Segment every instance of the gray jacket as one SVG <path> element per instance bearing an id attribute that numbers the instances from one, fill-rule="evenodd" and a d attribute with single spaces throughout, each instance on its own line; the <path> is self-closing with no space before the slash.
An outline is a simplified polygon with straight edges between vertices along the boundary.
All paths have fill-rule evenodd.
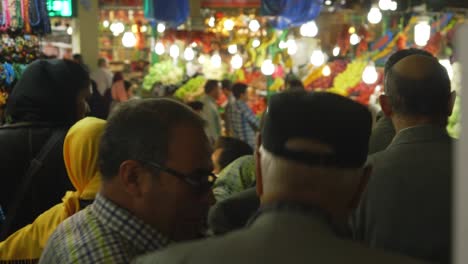
<path id="1" fill-rule="evenodd" d="M 263 213 L 248 228 L 220 237 L 172 246 L 165 250 L 159 251 L 137 259 L 137 264 L 154 263 L 172 264 L 179 263 L 188 263 L 213 264 L 218 263 L 229 264 L 266 263 L 270 264 L 301 263 L 339 264 L 343 263 L 378 264 L 398 264 L 423 263 L 409 258 L 389 254 L 378 250 L 370 249 L 352 241 L 339 239 L 326 222 L 312 214 L 306 214 L 298 212 L 272 211 Z"/>
<path id="2" fill-rule="evenodd" d="M 447 264 L 450 260 L 451 223 L 452 145 L 453 140 L 448 136 L 445 128 L 433 126 L 421 126 L 403 130 L 397 134 L 390 146 L 385 150 L 370 156 L 368 162 L 373 168 L 370 180 L 359 207 L 351 221 L 354 237 L 363 241 L 374 248 L 384 249 L 415 257 Z"/>

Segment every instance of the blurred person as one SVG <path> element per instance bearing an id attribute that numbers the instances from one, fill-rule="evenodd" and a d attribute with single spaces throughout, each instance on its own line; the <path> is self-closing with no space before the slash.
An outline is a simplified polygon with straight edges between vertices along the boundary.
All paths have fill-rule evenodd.
<path id="1" fill-rule="evenodd" d="M 73 187 L 68 178 L 63 159 L 63 143 L 67 130 L 76 122 L 86 116 L 88 108 L 86 100 L 90 92 L 90 82 L 89 75 L 81 65 L 69 60 L 37 60 L 27 67 L 9 97 L 6 107 L 7 124 L 0 128 L 0 144 L 1 148 L 0 157 L 0 168 L 2 179 L 0 186 L 0 204 L 6 214 L 6 221 L 0 225 L 0 241 L 8 236 L 18 229 L 32 222 L 38 215 L 59 202 L 65 192 Z"/>
<path id="2" fill-rule="evenodd" d="M 79 64 L 88 72 L 90 72 L 89 69 L 89 68 L 85 63 L 82 55 L 77 53 L 78 54 L 73 54 L 72 58 L 74 62 L 78 63 Z"/>
<path id="3" fill-rule="evenodd" d="M 91 73 L 91 79 L 93 79 L 97 84 L 97 88 L 99 92 L 102 96 L 104 96 L 107 90 L 112 88 L 113 80 L 113 75 L 111 71 L 109 70 L 108 66 L 108 62 L 106 58 L 99 58 L 98 61 L 98 69 L 97 69 Z"/>
<path id="4" fill-rule="evenodd" d="M 385 94 L 381 96 L 380 101 L 384 113 L 391 119 L 396 131 L 396 136 L 386 149 L 369 157 L 368 164 L 374 168 L 366 191 L 352 221 L 355 238 L 363 241 L 372 247 L 440 263 L 450 263 L 451 241 L 451 214 L 453 146 L 454 141 L 448 134 L 446 130 L 447 121 L 452 111 L 456 92 L 451 93 L 451 84 L 446 70 L 435 58 L 424 55 L 410 55 L 399 61 L 389 69 L 386 77 Z"/>
<path id="5" fill-rule="evenodd" d="M 356 203 L 368 178 L 369 168 L 363 168 L 367 155 L 368 142 L 372 124 L 371 115 L 365 107 L 344 97 L 328 93 L 307 94 L 303 93 L 284 93 L 271 96 L 265 119 L 265 125 L 259 138 L 256 153 L 257 191 L 261 199 L 261 208 L 253 218 L 245 229 L 208 240 L 177 245 L 167 249 L 158 251 L 138 259 L 137 263 L 285 263 L 420 263 L 410 259 L 367 248 L 355 242 L 342 239 L 335 234 L 331 220 L 343 221 Z M 348 131 L 344 135 L 336 131 Z"/>
<path id="6" fill-rule="evenodd" d="M 165 247 L 170 243 L 198 238 L 204 226 L 208 209 L 214 202 L 211 188 L 214 178 L 210 156 L 211 148 L 204 132 L 204 122 L 202 118 L 185 105 L 169 99 L 148 99 L 144 100 L 132 100 L 122 104 L 111 114 L 101 139 L 99 154 L 99 164 L 102 177 L 102 186 L 93 204 L 64 221 L 50 237 L 39 263 L 128 263 L 136 256 Z"/>
<path id="7" fill-rule="evenodd" d="M 389 146 L 396 134 L 395 129 L 390 118 L 390 117 L 385 116 L 381 110 L 376 116 L 377 121 L 373 130 L 371 134 L 369 148 L 369 155 L 385 150 Z M 384 71 L 385 77 L 394 64 L 408 56 L 417 54 L 426 56 L 433 57 L 429 52 L 419 49 L 412 48 L 408 49 L 399 50 L 390 56 L 385 64 Z"/>
<path id="8" fill-rule="evenodd" d="M 101 95 L 97 89 L 97 85 L 95 81 L 91 79 L 91 87 L 92 91 L 91 95 L 88 99 L 88 103 L 90 107 L 90 111 L 89 116 L 97 117 L 98 118 L 103 119 L 107 119 L 108 115 L 109 115 L 110 107 L 112 101 L 109 97 L 105 97 Z"/>
<path id="9" fill-rule="evenodd" d="M 62 199 L 62 203 L 56 205 L 46 211 L 39 216 L 30 224 L 22 228 L 10 236 L 4 241 L 0 243 L 0 263 L 36 263 L 39 259 L 49 237 L 58 225 L 67 218 L 81 210 L 92 202 L 100 188 L 101 178 L 97 162 L 99 142 L 105 126 L 105 121 L 97 118 L 87 117 L 78 122 L 70 128 L 65 138 L 63 150 L 63 156 L 68 174 L 69 178 L 73 184 L 75 191 L 67 191 L 65 195 Z"/>
<path id="10" fill-rule="evenodd" d="M 216 101 L 219 99 L 221 91 L 218 81 L 214 80 L 208 80 L 204 87 L 204 91 L 205 95 L 202 97 L 201 101 L 204 105 L 202 113 L 203 117 L 207 123 L 206 129 L 205 130 L 209 140 L 211 144 L 214 144 L 221 134 L 221 120 Z"/>
<path id="11" fill-rule="evenodd" d="M 301 81 L 297 79 L 290 79 L 292 80 L 288 80 L 286 84 L 286 91 L 293 92 L 304 92 L 305 90 L 305 88 L 302 82 L 303 81 Z"/>
<path id="12" fill-rule="evenodd" d="M 220 137 L 215 144 L 214 151 L 212 155 L 212 159 L 214 167 L 214 173 L 217 174 L 235 160 L 240 157 L 246 155 L 250 155 L 253 153 L 253 149 L 246 143 L 238 139 L 229 137 Z"/>
<path id="13" fill-rule="evenodd" d="M 188 106 L 197 113 L 201 115 L 201 114 L 203 110 L 203 106 L 204 106 L 202 102 L 198 101 L 192 101 L 186 104 L 188 105 Z"/>
<path id="14" fill-rule="evenodd" d="M 234 134 L 233 136 L 240 139 L 248 144 L 253 148 L 255 147 L 255 133 L 259 130 L 260 122 L 253 112 L 247 104 L 248 98 L 247 89 L 247 85 L 242 83 L 235 83 L 232 88 L 234 96 L 236 99 L 234 106 L 230 115 L 231 122 Z"/>
<path id="15" fill-rule="evenodd" d="M 224 112 L 223 119 L 225 123 L 225 131 L 227 136 L 231 136 L 233 135 L 232 124 L 230 123 L 231 119 L 227 117 L 231 116 L 232 108 L 235 102 L 235 98 L 232 93 L 232 83 L 229 79 L 225 79 L 221 82 L 222 86 L 222 91 L 226 97 L 227 99 Z"/>
<path id="16" fill-rule="evenodd" d="M 125 80 L 123 75 L 121 72 L 117 72 L 114 74 L 112 87 L 111 89 L 111 93 L 113 101 L 119 103 L 128 101 L 131 97 L 131 93 L 129 91 L 131 87 L 131 83 Z"/>

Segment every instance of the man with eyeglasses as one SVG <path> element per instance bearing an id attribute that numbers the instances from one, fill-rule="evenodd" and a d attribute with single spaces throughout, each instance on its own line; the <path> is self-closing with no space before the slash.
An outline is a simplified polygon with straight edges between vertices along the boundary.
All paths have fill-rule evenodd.
<path id="1" fill-rule="evenodd" d="M 102 187 L 93 204 L 63 222 L 52 235 L 39 263 L 128 263 L 135 257 L 165 247 L 170 243 L 198 238 L 204 226 L 208 208 L 215 202 L 211 189 L 215 177 L 212 173 L 211 148 L 204 131 L 204 121 L 188 107 L 169 99 L 148 99 L 123 103 L 111 116 L 101 140 L 99 159 L 99 164 L 102 175 Z"/>
<path id="2" fill-rule="evenodd" d="M 261 207 L 245 229 L 233 232 L 223 236 L 202 241 L 182 244 L 137 259 L 136 263 L 162 263 L 166 264 L 181 263 L 221 263 L 225 264 L 252 263 L 319 263 L 323 264 L 354 263 L 421 263 L 414 260 L 370 249 L 338 236 L 332 223 L 340 220 L 346 222 L 347 216 L 358 201 L 367 181 L 370 168 L 363 168 L 367 156 L 369 135 L 371 130 L 371 114 L 365 107 L 344 97 L 328 93 L 278 93 L 270 98 L 262 132 L 257 141 L 256 160 L 257 191 L 261 201 Z"/>

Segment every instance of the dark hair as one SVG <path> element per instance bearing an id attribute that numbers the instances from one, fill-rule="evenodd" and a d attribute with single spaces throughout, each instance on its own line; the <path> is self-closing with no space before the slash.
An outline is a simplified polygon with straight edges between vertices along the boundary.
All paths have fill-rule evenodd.
<path id="1" fill-rule="evenodd" d="M 388 59 L 385 64 L 384 69 L 384 74 L 386 75 L 389 69 L 391 69 L 396 63 L 405 58 L 412 55 L 422 55 L 430 57 L 434 56 L 430 53 L 424 50 L 413 48 L 409 48 L 411 49 L 406 49 L 400 50 L 392 54 Z"/>
<path id="2" fill-rule="evenodd" d="M 202 111 L 203 109 L 204 104 L 202 102 L 198 101 L 191 101 L 193 102 L 189 102 L 186 104 L 194 110 L 197 111 Z"/>
<path id="3" fill-rule="evenodd" d="M 111 179 L 118 174 L 120 164 L 126 160 L 145 160 L 152 161 L 163 164 L 167 161 L 168 149 L 170 143 L 172 139 L 171 132 L 174 127 L 180 124 L 188 124 L 197 127 L 203 128 L 205 123 L 201 117 L 185 105 L 174 100 L 165 98 L 160 98 L 156 99 L 132 100 L 119 105 L 111 115 L 108 121 L 100 143 L 99 160 L 99 164 L 103 179 Z"/>
<path id="4" fill-rule="evenodd" d="M 300 91 L 301 92 L 305 91 L 304 85 L 303 85 L 302 81 L 301 81 L 297 79 L 292 79 L 287 82 L 286 90 L 292 92 Z"/>
<path id="5" fill-rule="evenodd" d="M 85 63 L 83 62 L 83 58 L 81 54 L 73 54 L 73 59 L 77 62 L 81 64 Z"/>
<path id="6" fill-rule="evenodd" d="M 209 94 L 210 93 L 214 90 L 219 86 L 219 82 L 216 80 L 208 80 L 205 85 L 204 88 L 204 90 L 205 94 Z"/>
<path id="7" fill-rule="evenodd" d="M 230 80 L 226 79 L 225 79 L 221 81 L 222 85 L 222 89 L 225 89 L 231 91 L 232 89 L 232 82 Z"/>
<path id="8" fill-rule="evenodd" d="M 222 150 L 217 161 L 219 165 L 221 170 L 226 167 L 235 160 L 240 157 L 247 155 L 252 155 L 253 149 L 246 143 L 238 139 L 229 137 L 220 137 L 217 141 L 215 145 L 215 149 L 221 148 Z"/>
<path id="9" fill-rule="evenodd" d="M 246 84 L 237 82 L 239 83 L 235 83 L 232 87 L 232 90 L 233 94 L 236 99 L 239 99 L 241 95 L 245 93 L 248 87 Z"/>
<path id="10" fill-rule="evenodd" d="M 25 70 L 21 78 L 16 85 L 9 97 L 6 108 L 6 115 L 11 123 L 21 122 L 40 122 L 53 123 L 65 125 L 70 125 L 75 123 L 78 117 L 77 110 L 77 98 L 82 90 L 90 88 L 90 79 L 89 75 L 83 66 L 71 60 L 63 60 L 54 59 L 50 60 L 38 60 L 30 64 Z"/>
<path id="11" fill-rule="evenodd" d="M 122 72 L 116 72 L 113 76 L 113 77 L 112 83 L 114 83 L 121 80 L 124 80 L 124 77 Z"/>
<path id="12" fill-rule="evenodd" d="M 107 60 L 104 58 L 99 58 L 98 61 L 98 65 L 99 67 L 103 66 L 107 64 Z"/>
<path id="13" fill-rule="evenodd" d="M 427 71 L 422 78 L 416 79 L 409 77 L 404 74 L 397 72 L 394 68 L 390 68 L 387 73 L 385 88 L 385 93 L 390 99 L 393 111 L 400 114 L 412 116 L 447 117 L 449 113 L 448 103 L 450 99 L 451 85 L 449 77 L 445 68 L 438 63 L 436 59 L 433 59 L 431 69 Z"/>
<path id="14" fill-rule="evenodd" d="M 132 83 L 130 81 L 124 80 L 124 87 L 127 92 L 129 91 L 132 86 Z"/>

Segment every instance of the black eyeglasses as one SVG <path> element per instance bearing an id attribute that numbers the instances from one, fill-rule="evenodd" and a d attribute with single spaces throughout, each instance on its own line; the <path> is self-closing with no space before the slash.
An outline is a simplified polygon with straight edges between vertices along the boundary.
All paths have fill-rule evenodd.
<path id="1" fill-rule="evenodd" d="M 198 169 L 188 175 L 177 171 L 154 162 L 146 161 L 141 161 L 144 163 L 149 165 L 154 168 L 165 172 L 175 176 L 179 178 L 195 189 L 200 193 L 204 193 L 211 189 L 216 179 L 216 175 L 210 171 L 203 169 Z"/>

